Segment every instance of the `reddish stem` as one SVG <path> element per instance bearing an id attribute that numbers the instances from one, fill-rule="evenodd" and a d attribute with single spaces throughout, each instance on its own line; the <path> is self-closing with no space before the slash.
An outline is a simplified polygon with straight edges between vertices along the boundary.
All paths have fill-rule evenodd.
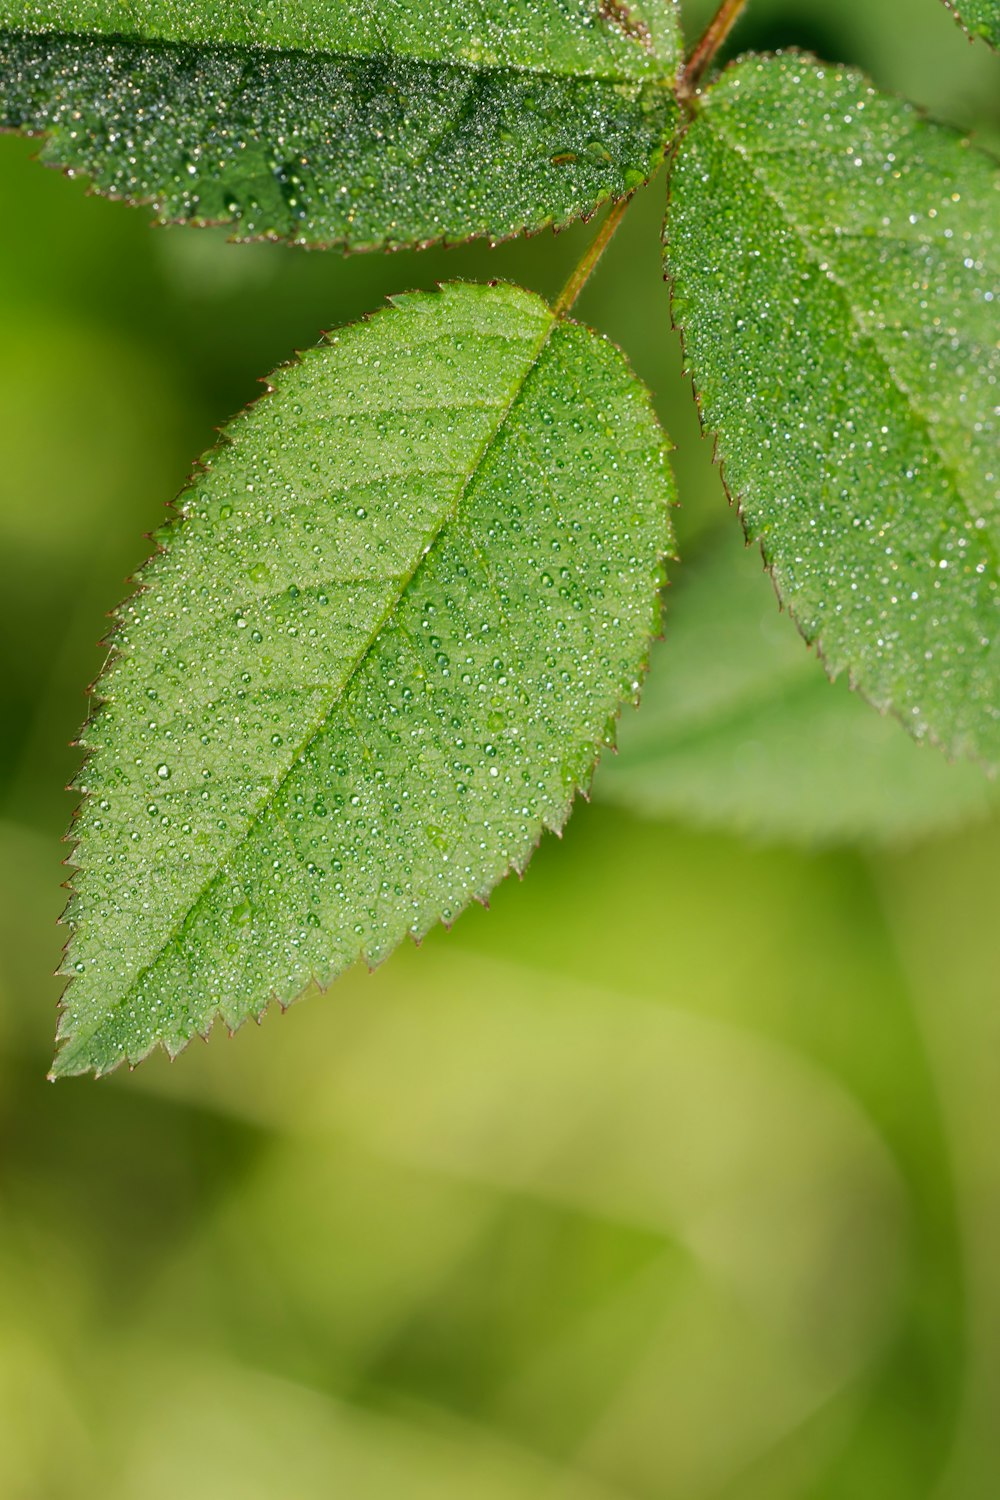
<path id="1" fill-rule="evenodd" d="M 702 78 L 745 7 L 747 0 L 724 0 L 691 54 L 681 78 L 678 89 L 678 98 L 683 101 L 689 100 L 697 91 Z"/>

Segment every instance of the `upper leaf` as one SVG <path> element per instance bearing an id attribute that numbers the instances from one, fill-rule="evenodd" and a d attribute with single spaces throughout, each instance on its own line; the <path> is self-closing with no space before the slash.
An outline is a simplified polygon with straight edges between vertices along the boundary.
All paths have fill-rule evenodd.
<path id="1" fill-rule="evenodd" d="M 982 37 L 995 48 L 1000 48 L 1000 0 L 943 0 L 953 12 L 970 35 Z"/>
<path id="2" fill-rule="evenodd" d="M 707 425 L 716 431 L 724 475 L 751 536 L 759 537 L 779 591 L 808 640 L 817 642 L 832 676 L 844 670 L 872 702 L 895 711 L 914 733 L 995 764 L 1000 758 L 1000 466 L 998 459 L 998 243 L 1000 179 L 996 163 L 951 130 L 926 122 L 914 108 L 876 93 L 859 73 L 792 56 L 746 59 L 730 68 L 705 95 L 676 155 L 666 235 L 666 264 L 674 286 L 674 306 Z"/>
<path id="3" fill-rule="evenodd" d="M 655 170 L 677 119 L 672 86 L 682 53 L 675 0 L 545 0 L 515 8 L 503 0 L 449 0 L 429 6 L 404 0 L 344 4 L 337 0 L 300 0 L 283 6 L 259 0 L 177 6 L 164 0 L 0 0 L 0 127 L 48 135 L 42 159 L 89 174 L 98 192 L 152 204 L 161 220 L 232 224 L 240 237 L 262 236 L 356 248 L 389 247 L 485 235 L 495 239 L 588 215 L 604 201 L 627 193 Z"/>
<path id="4" fill-rule="evenodd" d="M 66 971 L 71 976 L 55 1072 L 103 1071 L 162 1042 L 173 1053 L 220 1015 L 231 1028 L 262 1011 L 271 996 L 287 1004 L 314 978 L 325 984 L 360 957 L 376 963 L 408 933 L 418 937 L 525 864 L 544 827 L 560 829 L 623 700 L 635 699 L 656 611 L 671 484 L 664 441 L 647 396 L 615 347 L 515 287 L 456 286 L 400 298 L 370 320 L 343 330 L 276 377 L 273 393 L 236 420 L 181 500 L 181 518 L 164 528 L 138 594 L 120 611 L 112 658 L 97 688 L 102 702 L 83 738 L 87 749 Z"/>
<path id="5" fill-rule="evenodd" d="M 841 681 L 831 685 L 791 624 L 779 611 L 755 549 L 749 553 L 735 533 L 694 566 L 682 568 L 667 597 L 667 639 L 654 649 L 641 712 L 622 723 L 617 754 L 601 762 L 593 795 L 637 812 L 773 840 L 813 843 L 846 840 L 911 841 L 1000 806 L 1000 785 L 972 764 L 949 764 L 936 750 L 911 739 L 894 719 L 875 714 Z"/>

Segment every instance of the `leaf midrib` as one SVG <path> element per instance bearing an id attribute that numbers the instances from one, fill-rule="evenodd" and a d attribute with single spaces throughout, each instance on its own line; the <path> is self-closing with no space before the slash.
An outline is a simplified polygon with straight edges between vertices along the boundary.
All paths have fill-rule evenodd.
<path id="1" fill-rule="evenodd" d="M 123 44 L 139 49 L 202 53 L 214 56 L 234 56 L 249 62 L 264 59 L 295 58 L 321 63 L 359 62 L 376 65 L 394 62 L 441 70 L 452 70 L 473 75 L 520 75 L 563 82 L 581 80 L 642 89 L 653 84 L 673 90 L 675 78 L 670 66 L 657 52 L 639 49 L 656 64 L 649 72 L 596 71 L 582 68 L 560 70 L 550 65 L 475 62 L 466 58 L 428 58 L 395 49 L 381 52 L 299 48 L 231 42 L 184 41 L 167 38 L 156 38 L 121 32 L 81 32 L 0 27 L 0 40 L 49 40 L 96 46 Z"/>
<path id="2" fill-rule="evenodd" d="M 284 786 L 303 757 L 324 731 L 335 709 L 384 630 L 390 624 L 409 588 L 434 552 L 446 527 L 457 519 L 468 487 L 480 470 L 507 423 L 559 320 L 551 312 L 542 336 L 537 340 L 530 359 L 490 433 L 481 444 L 457 488 L 453 504 L 443 513 L 429 546 L 425 547 L 402 580 L 396 596 L 373 627 L 365 644 L 357 654 L 336 692 L 291 754 L 286 766 L 254 808 L 244 833 L 232 846 L 184 909 L 148 961 L 144 964 L 117 998 L 107 1006 L 97 1023 L 89 1031 L 75 1030 L 53 1064 L 52 1077 L 60 1071 L 60 1059 L 68 1052 L 77 1053 L 94 1040 L 123 1006 L 129 1003 L 144 979 L 182 935 L 225 870 L 254 835 L 264 814 L 273 808 Z"/>

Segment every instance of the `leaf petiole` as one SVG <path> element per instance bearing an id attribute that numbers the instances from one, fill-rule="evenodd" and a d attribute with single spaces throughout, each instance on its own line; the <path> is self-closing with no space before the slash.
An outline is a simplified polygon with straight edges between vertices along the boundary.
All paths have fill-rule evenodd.
<path id="1" fill-rule="evenodd" d="M 745 7 L 747 0 L 724 0 L 693 51 L 679 80 L 677 95 L 680 102 L 688 101 L 696 93 L 701 80 Z"/>
<path id="2" fill-rule="evenodd" d="M 572 272 L 559 296 L 553 306 L 553 310 L 557 317 L 564 316 L 572 307 L 593 271 L 621 221 L 633 197 L 631 193 L 613 204 L 597 232 Z"/>

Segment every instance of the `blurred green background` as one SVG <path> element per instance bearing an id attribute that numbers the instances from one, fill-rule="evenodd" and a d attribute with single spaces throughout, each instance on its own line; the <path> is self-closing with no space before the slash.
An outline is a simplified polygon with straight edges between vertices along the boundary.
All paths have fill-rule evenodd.
<path id="1" fill-rule="evenodd" d="M 623 723 L 623 749 L 559 843 L 547 839 L 527 874 L 454 927 L 264 1024 L 101 1082 L 44 1083 L 54 1021 L 67 779 L 106 620 L 192 461 L 273 366 L 396 291 L 448 278 L 506 277 L 553 295 L 589 237 L 586 228 L 506 246 L 348 259 L 147 226 L 146 217 L 32 164 L 30 142 L 0 139 L 0 638 L 5 659 L 0 774 L 0 1495 L 19 1500 L 678 1500 L 992 1500 L 1000 1491 L 1000 939 L 998 795 L 969 767 L 949 768 L 822 678 L 743 547 L 698 432 L 657 262 L 663 176 L 639 197 L 578 311 L 621 343 L 653 390 L 679 452 L 681 554 L 643 713 Z M 1000 63 L 965 40 L 938 0 L 754 0 L 737 46 L 812 45 L 995 143 L 1000 137 Z M 688 4 L 691 33 L 711 6 Z"/>

